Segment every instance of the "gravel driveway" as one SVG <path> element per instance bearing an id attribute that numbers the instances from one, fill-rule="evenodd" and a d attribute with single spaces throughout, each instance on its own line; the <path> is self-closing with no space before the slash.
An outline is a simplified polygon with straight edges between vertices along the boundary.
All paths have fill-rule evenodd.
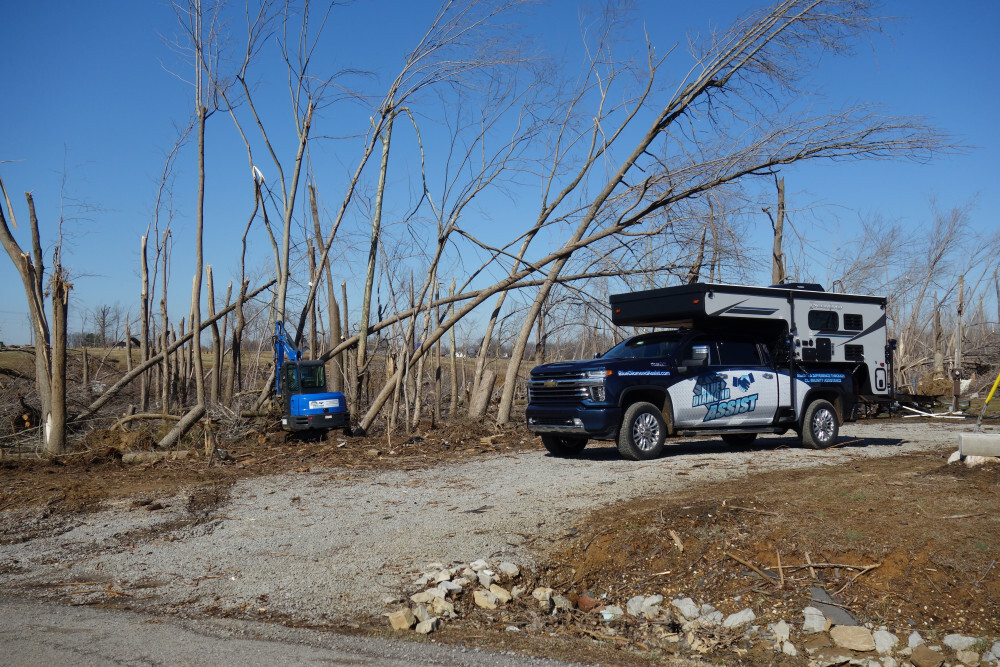
<path id="1" fill-rule="evenodd" d="M 537 451 L 417 470 L 346 475 L 336 470 L 259 478 L 237 484 L 217 503 L 179 495 L 156 499 L 162 510 L 121 500 L 101 512 L 73 519 L 34 538 L 0 547 L 0 567 L 7 589 L 68 594 L 78 602 L 128 598 L 130 606 L 151 611 L 265 613 L 304 623 L 347 623 L 386 612 L 385 597 L 414 592 L 413 580 L 431 562 L 467 562 L 483 557 L 531 566 L 552 545 L 566 539 L 573 523 L 594 508 L 703 482 L 738 478 L 754 471 L 838 464 L 856 457 L 885 457 L 918 450 L 956 448 L 957 433 L 970 427 L 964 423 L 927 424 L 899 421 L 849 425 L 841 431 L 842 446 L 826 451 L 801 450 L 791 438 L 763 438 L 751 449 L 732 449 L 715 440 L 680 440 L 663 459 L 639 463 L 620 460 L 609 443 L 594 443 L 577 459 L 557 459 Z M 8 515 L 6 529 L 33 530 L 46 525 L 40 515 Z"/>

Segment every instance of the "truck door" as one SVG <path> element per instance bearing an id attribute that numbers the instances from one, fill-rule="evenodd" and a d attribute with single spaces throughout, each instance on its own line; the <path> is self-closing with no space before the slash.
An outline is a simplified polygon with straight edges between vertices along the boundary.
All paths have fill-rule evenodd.
<path id="1" fill-rule="evenodd" d="M 695 347 L 706 346 L 710 349 L 705 366 L 688 366 L 685 379 L 670 388 L 677 426 L 717 428 L 766 425 L 773 421 L 778 399 L 776 374 L 764 362 L 756 341 L 721 336 L 717 339 L 695 340 L 690 343 L 690 349 L 682 351 L 678 362 L 694 358 Z"/>

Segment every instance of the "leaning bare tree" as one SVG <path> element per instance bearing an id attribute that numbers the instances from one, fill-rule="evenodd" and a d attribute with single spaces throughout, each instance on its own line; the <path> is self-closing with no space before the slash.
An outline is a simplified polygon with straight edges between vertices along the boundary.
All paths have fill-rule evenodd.
<path id="1" fill-rule="evenodd" d="M 10 217 L 10 224 L 17 227 L 14 210 L 1 178 L 0 191 L 4 200 L 0 207 L 0 240 L 20 276 L 28 303 L 35 343 L 35 380 L 41 406 L 40 412 L 45 453 L 52 455 L 63 453 L 65 446 L 66 406 L 66 358 L 68 293 L 71 286 L 66 280 L 67 274 L 61 263 L 61 220 L 59 233 L 60 239 L 53 252 L 53 265 L 48 286 L 45 285 L 45 268 L 38 222 L 33 198 L 30 192 L 25 193 L 30 225 L 31 253 L 23 251 L 13 235 L 4 212 L 5 205 Z M 46 296 L 51 296 L 51 328 L 45 306 Z"/>

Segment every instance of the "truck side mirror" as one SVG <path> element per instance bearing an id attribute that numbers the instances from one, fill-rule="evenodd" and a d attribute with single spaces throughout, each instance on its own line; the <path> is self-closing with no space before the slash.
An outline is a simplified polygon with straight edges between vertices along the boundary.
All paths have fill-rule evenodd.
<path id="1" fill-rule="evenodd" d="M 709 349 L 707 345 L 696 345 L 691 348 L 690 358 L 682 360 L 678 367 L 678 372 L 685 372 L 691 367 L 704 366 L 708 365 L 709 353 Z"/>

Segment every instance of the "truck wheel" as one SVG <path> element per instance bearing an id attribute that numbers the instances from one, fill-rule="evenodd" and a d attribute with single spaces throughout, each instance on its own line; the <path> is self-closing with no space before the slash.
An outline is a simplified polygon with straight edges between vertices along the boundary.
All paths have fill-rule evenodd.
<path id="1" fill-rule="evenodd" d="M 542 435 L 541 438 L 543 444 L 550 454 L 557 457 L 565 457 L 577 455 L 584 449 L 587 443 L 587 438 L 555 435 Z"/>
<path id="2" fill-rule="evenodd" d="M 666 432 L 666 424 L 659 408 L 649 402 L 638 402 L 631 405 L 626 411 L 618 434 L 617 447 L 621 457 L 631 460 L 646 460 L 655 458 L 663 454 Z"/>
<path id="3" fill-rule="evenodd" d="M 815 449 L 822 449 L 832 446 L 836 442 L 839 432 L 839 424 L 835 408 L 827 400 L 816 400 L 809 405 L 805 413 L 802 428 L 802 442 L 808 447 Z"/>
<path id="4" fill-rule="evenodd" d="M 757 438 L 757 433 L 748 433 L 744 434 L 736 433 L 732 434 L 726 434 L 722 435 L 722 439 L 727 445 L 734 446 L 750 446 Z"/>

